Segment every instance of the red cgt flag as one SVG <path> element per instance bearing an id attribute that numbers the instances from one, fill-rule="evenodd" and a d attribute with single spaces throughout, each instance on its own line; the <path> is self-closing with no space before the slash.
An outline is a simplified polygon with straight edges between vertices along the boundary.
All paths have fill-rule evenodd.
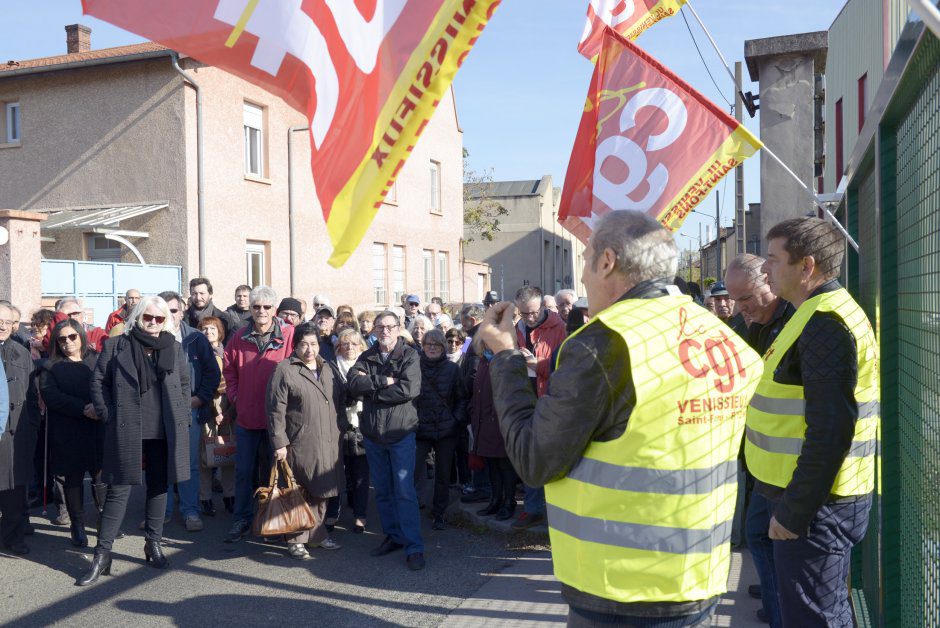
<path id="1" fill-rule="evenodd" d="M 288 104 L 304 113 L 310 122 L 313 178 L 334 249 L 328 263 L 340 267 L 357 247 L 456 72 L 501 0 L 82 0 L 84 12 L 237 75 L 282 97 Z"/>
<path id="2" fill-rule="evenodd" d="M 746 128 L 633 44 L 608 28 L 592 81 L 566 175 L 559 211 L 559 222 L 586 243 L 596 219 L 612 210 L 636 210 L 649 213 L 672 231 L 678 230 L 690 211 L 702 201 L 721 178 L 763 146 Z"/>
<path id="3" fill-rule="evenodd" d="M 588 8 L 586 24 L 578 48 L 579 52 L 594 61 L 601 49 L 605 28 L 609 27 L 630 40 L 635 40 L 646 30 L 661 20 L 676 14 L 688 0 L 590 0 Z"/>

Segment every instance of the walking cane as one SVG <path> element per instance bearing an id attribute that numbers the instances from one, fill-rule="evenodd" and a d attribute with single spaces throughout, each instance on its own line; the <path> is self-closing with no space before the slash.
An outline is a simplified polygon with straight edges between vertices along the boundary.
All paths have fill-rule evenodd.
<path id="1" fill-rule="evenodd" d="M 42 516 L 47 516 L 47 504 L 48 482 L 48 433 L 49 429 L 48 420 L 48 414 L 45 418 L 44 439 L 44 455 L 43 478 L 43 505 Z"/>

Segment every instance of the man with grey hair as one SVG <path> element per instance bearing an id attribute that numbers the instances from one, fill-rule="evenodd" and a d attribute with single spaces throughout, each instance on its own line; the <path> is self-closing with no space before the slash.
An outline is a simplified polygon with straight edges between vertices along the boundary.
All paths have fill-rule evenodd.
<path id="1" fill-rule="evenodd" d="M 577 293 L 571 289 L 562 289 L 557 292 L 554 297 L 557 308 L 557 312 L 567 324 L 568 316 L 573 308 L 575 303 L 578 299 Z"/>
<path id="2" fill-rule="evenodd" d="M 510 460 L 527 486 L 545 486 L 554 568 L 570 607 L 569 626 L 610 625 L 645 625 L 653 618 L 681 626 L 706 625 L 726 587 L 730 564 L 728 539 L 734 508 L 734 480 L 746 408 L 762 370 L 760 357 L 711 314 L 696 305 L 672 284 L 679 252 L 671 234 L 651 216 L 635 211 L 612 211 L 598 221 L 584 255 L 583 278 L 592 318 L 560 348 L 557 366 L 539 403 L 528 380 L 525 358 L 517 348 L 512 303 L 500 303 L 488 311 L 478 334 L 495 356 L 490 363 L 495 408 Z"/>
<path id="3" fill-rule="evenodd" d="M 288 325 L 280 326 L 275 319 L 276 292 L 268 286 L 258 286 L 251 291 L 249 296 L 252 324 L 244 327 L 233 335 L 225 348 L 223 373 L 228 401 L 235 406 L 237 416 L 235 431 L 237 444 L 235 465 L 236 481 L 234 522 L 224 542 L 233 543 L 240 540 L 249 532 L 253 516 L 253 489 L 252 474 L 259 454 L 263 460 L 270 460 L 270 450 L 267 430 L 266 387 L 277 364 L 291 355 L 294 326 Z"/>

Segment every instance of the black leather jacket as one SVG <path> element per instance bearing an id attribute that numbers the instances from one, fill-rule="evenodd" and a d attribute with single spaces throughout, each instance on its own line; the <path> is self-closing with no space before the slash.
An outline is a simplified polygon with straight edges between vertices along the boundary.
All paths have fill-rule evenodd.
<path id="1" fill-rule="evenodd" d="M 397 344 L 383 363 L 378 343 L 363 353 L 347 374 L 347 390 L 352 397 L 363 399 L 363 410 L 359 418 L 361 431 L 366 438 L 381 444 L 394 444 L 417 430 L 418 416 L 414 402 L 421 390 L 420 355 L 400 337 Z M 386 382 L 391 376 L 396 382 L 390 386 Z"/>
<path id="2" fill-rule="evenodd" d="M 529 382 L 525 361 L 519 351 L 502 351 L 489 364 L 495 404 L 508 455 L 522 480 L 528 485 L 537 487 L 565 476 L 591 441 L 610 441 L 622 435 L 636 402 L 628 351 L 622 336 L 597 320 L 565 343 L 560 363 L 549 381 L 548 393 L 538 400 Z M 691 614 L 706 608 L 713 600 L 687 602 L 649 602 L 621 603 L 589 594 L 563 584 L 563 596 L 573 606 L 610 614 L 655 617 L 671 617 Z M 620 300 L 660 297 L 666 295 L 667 279 L 640 283 L 623 295 Z"/>

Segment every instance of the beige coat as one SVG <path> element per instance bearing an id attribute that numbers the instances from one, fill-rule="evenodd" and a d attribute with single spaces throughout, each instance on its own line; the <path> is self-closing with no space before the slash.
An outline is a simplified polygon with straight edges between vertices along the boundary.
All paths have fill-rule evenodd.
<path id="1" fill-rule="evenodd" d="M 344 490 L 345 476 L 342 458 L 341 435 L 346 429 L 344 390 L 341 378 L 331 365 L 320 360 L 316 372 L 310 370 L 298 358 L 291 356 L 278 364 L 268 384 L 266 398 L 266 411 L 268 418 L 268 430 L 273 449 L 288 447 L 288 461 L 297 481 L 306 488 L 312 498 L 334 497 Z"/>

